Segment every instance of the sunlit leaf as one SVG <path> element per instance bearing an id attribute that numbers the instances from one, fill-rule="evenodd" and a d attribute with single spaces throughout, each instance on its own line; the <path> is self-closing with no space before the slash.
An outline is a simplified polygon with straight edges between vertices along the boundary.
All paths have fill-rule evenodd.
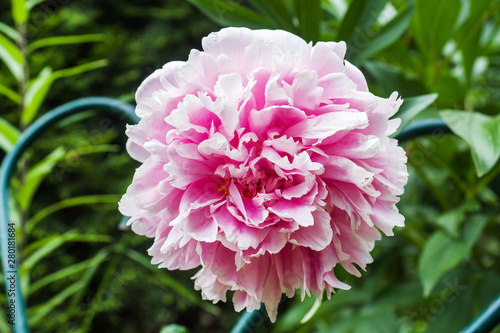
<path id="1" fill-rule="evenodd" d="M 32 294 L 41 288 L 65 278 L 79 273 L 91 267 L 99 264 L 106 260 L 109 254 L 109 251 L 105 251 L 97 254 L 97 255 L 86 260 L 63 268 L 55 272 L 49 274 L 38 280 L 30 285 L 29 290 L 29 294 Z"/>
<path id="2" fill-rule="evenodd" d="M 13 75 L 19 82 L 22 76 L 24 60 L 21 52 L 17 46 L 7 38 L 4 35 L 0 34 L 0 60 L 2 60 Z"/>
<path id="3" fill-rule="evenodd" d="M 20 135 L 20 131 L 4 119 L 0 117 L 0 148 L 4 150 L 6 152 L 10 151 Z"/>
<path id="4" fill-rule="evenodd" d="M 84 285 L 84 281 L 78 279 L 78 281 L 70 285 L 55 295 L 47 301 L 41 304 L 33 306 L 28 309 L 29 319 L 30 325 L 35 325 L 38 323 L 53 310 L 68 298 L 74 294 L 81 290 Z"/>
<path id="5" fill-rule="evenodd" d="M 13 28 L 9 26 L 2 22 L 0 22 L 0 32 L 3 33 L 14 41 L 18 41 L 20 37 L 19 33 Z"/>
<path id="6" fill-rule="evenodd" d="M 53 82 L 60 78 L 67 77 L 80 74 L 85 72 L 103 67 L 107 65 L 107 61 L 105 59 L 96 61 L 65 69 L 60 70 L 53 72 L 49 67 L 45 67 L 34 81 L 30 85 L 27 91 L 26 98 L 26 107 L 22 114 L 22 119 L 23 123 L 28 124 L 32 122 L 48 93 Z"/>
<path id="7" fill-rule="evenodd" d="M 29 12 L 28 11 L 25 0 L 11 0 L 12 6 L 12 16 L 15 22 L 19 24 L 25 23 L 27 21 Z"/>
<path id="8" fill-rule="evenodd" d="M 108 61 L 104 59 L 100 60 L 99 60 L 72 67 L 56 71 L 53 74 L 55 79 L 77 75 L 89 71 L 104 67 L 108 65 Z"/>
<path id="9" fill-rule="evenodd" d="M 17 104 L 19 104 L 21 101 L 19 94 L 7 87 L 1 84 L 0 85 L 0 95 L 4 95 L 5 96 Z"/>
<path id="10" fill-rule="evenodd" d="M 100 42 L 104 40 L 104 34 L 87 34 L 85 35 L 76 35 L 66 36 L 50 37 L 37 40 L 32 43 L 28 44 L 27 49 L 29 53 L 37 49 L 45 47 L 61 45 L 77 44 L 93 42 Z"/>
<path id="11" fill-rule="evenodd" d="M 175 324 L 171 324 L 163 327 L 162 328 L 159 333 L 189 333 L 189 331 L 186 327 Z"/>
<path id="12" fill-rule="evenodd" d="M 30 244 L 24 252 L 26 257 L 21 266 L 21 271 L 26 274 L 41 260 L 52 253 L 55 250 L 61 246 L 69 242 L 97 242 L 101 243 L 103 242 L 108 243 L 112 241 L 112 237 L 111 236 L 96 234 L 78 234 L 69 232 L 64 234 L 47 237 L 39 241 Z"/>
<path id="13" fill-rule="evenodd" d="M 25 182 L 23 183 L 17 196 L 18 203 L 22 209 L 29 209 L 32 199 L 38 188 L 47 175 L 51 172 L 55 165 L 65 156 L 66 150 L 62 147 L 58 147 L 41 161 L 34 165 L 27 173 Z"/>
<path id="14" fill-rule="evenodd" d="M 451 110 L 441 111 L 440 115 L 453 132 L 466 141 L 469 146 L 478 177 L 481 177 L 493 168 L 500 158 L 500 116 L 493 117 L 484 115 L 476 112 L 471 112 Z"/>
<path id="15" fill-rule="evenodd" d="M 45 67 L 33 81 L 32 81 L 27 90 L 25 98 L 25 104 L 26 106 L 22 114 L 22 122 L 25 124 L 29 124 L 35 117 L 37 112 L 44 100 L 49 91 L 54 79 L 52 75 L 53 73 L 51 67 Z"/>
<path id="16" fill-rule="evenodd" d="M 321 304 L 321 300 L 318 298 L 317 298 L 314 304 L 309 311 L 300 321 L 301 324 L 303 324 L 309 321 L 315 314 L 318 310 Z"/>

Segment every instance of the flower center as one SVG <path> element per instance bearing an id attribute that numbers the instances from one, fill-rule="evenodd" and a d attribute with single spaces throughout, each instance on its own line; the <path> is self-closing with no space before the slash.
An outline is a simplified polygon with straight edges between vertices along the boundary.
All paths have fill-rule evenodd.
<path id="1" fill-rule="evenodd" d="M 257 194 L 259 192 L 262 190 L 262 183 L 260 179 L 255 182 L 256 181 L 254 181 L 242 183 L 242 194 L 244 197 L 249 199 L 254 198 Z"/>

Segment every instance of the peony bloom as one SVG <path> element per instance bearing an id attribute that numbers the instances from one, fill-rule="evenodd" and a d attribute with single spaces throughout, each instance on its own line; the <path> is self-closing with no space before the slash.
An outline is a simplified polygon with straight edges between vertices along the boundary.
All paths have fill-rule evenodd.
<path id="1" fill-rule="evenodd" d="M 333 269 L 338 263 L 351 274 L 358 276 L 372 260 L 370 253 L 381 234 L 392 235 L 393 226 L 403 226 L 404 219 L 395 206 L 407 180 L 405 151 L 389 136 L 399 127 L 400 119 L 389 120 L 402 103 L 395 92 L 387 100 L 371 94 L 361 72 L 343 58 L 347 47 L 344 42 L 320 42 L 313 45 L 288 32 L 227 27 L 202 39 L 203 51 L 192 50 L 186 62 L 170 62 L 149 76 L 138 89 L 136 114 L 142 119 L 138 125 L 127 127 L 127 149 L 132 157 L 142 162 L 120 204 L 120 212 L 130 217 L 133 232 L 155 239 L 149 251 L 153 263 L 171 270 L 201 267 L 194 277 L 196 290 L 201 290 L 203 299 L 226 301 L 227 291 L 234 291 L 233 300 L 236 311 L 258 309 L 263 301 L 272 321 L 276 320 L 277 308 L 283 293 L 291 298 L 299 288 L 303 297 L 311 294 L 321 297 L 324 289 L 328 298 L 335 288 L 348 289 L 347 285 L 336 278 Z"/>

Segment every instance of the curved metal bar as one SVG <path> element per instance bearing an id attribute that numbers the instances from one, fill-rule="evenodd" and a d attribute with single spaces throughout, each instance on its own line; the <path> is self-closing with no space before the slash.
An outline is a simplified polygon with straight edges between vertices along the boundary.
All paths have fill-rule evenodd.
<path id="1" fill-rule="evenodd" d="M 440 135 L 446 133 L 452 133 L 452 132 L 442 119 L 437 118 L 435 119 L 429 119 L 416 122 L 407 126 L 402 133 L 396 137 L 401 142 L 429 134 Z M 487 333 L 494 329 L 500 322 L 500 294 L 491 304 L 464 329 L 460 333 Z"/>
<path id="2" fill-rule="evenodd" d="M 400 142 L 402 142 L 426 135 L 439 135 L 447 133 L 453 133 L 450 129 L 442 119 L 438 118 L 432 119 L 427 119 L 415 122 L 408 125 L 396 138 Z"/>
<path id="3" fill-rule="evenodd" d="M 265 308 L 263 302 L 260 309 L 251 312 L 245 311 L 230 332 L 231 333 L 251 333 L 261 322 L 264 317 L 267 316 Z"/>
<path id="4" fill-rule="evenodd" d="M 57 122 L 67 117 L 77 113 L 91 109 L 98 109 L 107 112 L 113 113 L 130 123 L 136 123 L 140 120 L 135 114 L 133 105 L 115 99 L 102 97 L 90 97 L 76 100 L 65 104 L 52 110 L 41 117 L 26 130 L 19 138 L 13 149 L 5 157 L 2 163 L 0 173 L 0 245 L 2 266 L 8 306 L 7 312 L 11 311 L 8 307 L 12 304 L 15 316 L 15 325 L 12 326 L 15 333 L 26 333 L 30 332 L 29 326 L 27 320 L 25 298 L 20 287 L 18 265 L 17 248 L 11 237 L 9 237 L 9 208 L 8 203 L 10 195 L 9 185 L 11 177 L 15 171 L 17 162 L 24 152 L 44 131 Z M 14 262 L 9 262 L 9 247 L 16 258 Z M 11 288 L 11 281 L 15 287 Z"/>
<path id="5" fill-rule="evenodd" d="M 492 331 L 500 322 L 500 294 L 479 316 L 475 318 L 473 322 L 469 324 L 470 325 L 460 332 L 462 333 L 484 333 Z"/>

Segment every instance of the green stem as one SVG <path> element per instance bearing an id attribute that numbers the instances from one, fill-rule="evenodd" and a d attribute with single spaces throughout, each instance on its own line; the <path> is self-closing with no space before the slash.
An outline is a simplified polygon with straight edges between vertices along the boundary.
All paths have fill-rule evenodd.
<path id="1" fill-rule="evenodd" d="M 479 193 L 492 181 L 500 174 L 500 159 L 493 168 L 484 176 L 480 179 L 474 190 L 475 194 Z"/>
<path id="2" fill-rule="evenodd" d="M 26 94 L 29 77 L 29 69 L 27 51 L 26 23 L 17 23 L 16 26 L 19 36 L 19 38 L 17 42 L 23 58 L 23 69 L 21 77 L 19 81 L 19 88 L 20 104 L 19 102 L 20 119 L 22 119 L 22 113 L 26 106 Z M 26 234 L 25 225 L 28 218 L 28 209 L 24 209 L 20 207 L 20 219 L 18 229 L 20 233 L 18 246 L 19 250 L 19 253 L 22 253 L 25 245 Z M 19 186 L 20 188 L 25 184 L 29 166 L 29 162 L 27 158 L 21 158 L 19 165 Z M 21 120 L 19 126 L 22 132 L 24 132 L 28 125 Z M 23 258 L 21 256 L 18 261 L 22 262 Z"/>

